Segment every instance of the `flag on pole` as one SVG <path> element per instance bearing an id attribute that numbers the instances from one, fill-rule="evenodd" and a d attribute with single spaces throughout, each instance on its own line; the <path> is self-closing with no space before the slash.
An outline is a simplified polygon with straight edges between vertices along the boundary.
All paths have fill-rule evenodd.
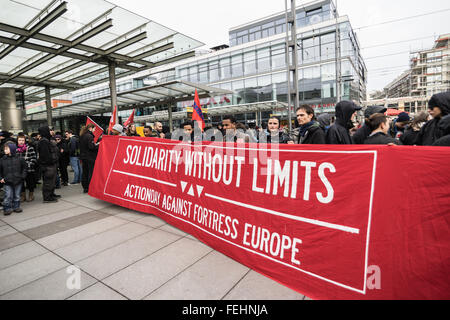
<path id="1" fill-rule="evenodd" d="M 115 106 L 115 108 L 110 120 L 108 131 L 108 133 L 109 135 L 112 131 L 112 129 L 116 123 L 117 113 L 117 106 Z"/>
<path id="2" fill-rule="evenodd" d="M 123 124 L 124 128 L 126 128 L 132 124 L 133 123 L 134 123 L 135 110 L 134 108 L 132 113 L 128 119 L 124 124 L 124 126 Z"/>
<path id="3" fill-rule="evenodd" d="M 197 121 L 199 123 L 199 127 L 203 130 L 202 131 L 205 129 L 206 123 L 205 125 L 205 120 L 203 115 L 199 98 L 198 93 L 196 88 L 195 93 L 195 95 L 194 102 L 192 120 L 194 121 Z"/>
<path id="4" fill-rule="evenodd" d="M 104 132 L 104 130 L 94 121 L 88 116 L 87 119 L 86 126 L 90 124 L 96 125 L 95 126 L 96 128 L 94 132 L 94 142 L 97 143 L 99 139 Z"/>

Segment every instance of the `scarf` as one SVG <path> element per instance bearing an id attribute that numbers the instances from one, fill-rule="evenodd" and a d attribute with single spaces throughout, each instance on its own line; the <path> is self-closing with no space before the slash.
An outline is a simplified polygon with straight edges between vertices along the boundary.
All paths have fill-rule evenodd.
<path id="1" fill-rule="evenodd" d="M 20 146 L 18 146 L 16 152 L 19 153 L 24 153 L 26 152 L 28 147 L 27 146 L 25 143 L 24 145 Z"/>
<path id="2" fill-rule="evenodd" d="M 299 127 L 299 132 L 301 137 L 305 137 L 305 136 L 307 132 L 315 123 L 315 121 L 312 121 L 304 125 Z"/>

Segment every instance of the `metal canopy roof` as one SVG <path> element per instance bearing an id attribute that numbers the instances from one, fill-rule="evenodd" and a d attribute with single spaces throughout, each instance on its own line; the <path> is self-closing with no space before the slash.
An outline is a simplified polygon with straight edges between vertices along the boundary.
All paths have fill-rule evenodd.
<path id="1" fill-rule="evenodd" d="M 117 94 L 118 108 L 121 110 L 126 110 L 158 105 L 172 104 L 193 99 L 196 88 L 200 98 L 202 98 L 219 95 L 232 94 L 232 91 L 225 90 L 188 82 L 184 81 L 172 81 L 123 92 Z M 52 110 L 52 116 L 54 119 L 76 115 L 92 115 L 102 113 L 107 113 L 111 112 L 110 99 L 110 95 L 106 95 L 98 98 L 66 105 L 56 108 Z M 27 116 L 27 120 L 46 120 L 46 111 L 41 111 Z"/>
<path id="2" fill-rule="evenodd" d="M 45 90 L 41 87 L 50 86 L 52 96 L 59 95 L 107 81 L 108 77 L 108 65 L 113 62 L 116 69 L 116 79 L 194 55 L 194 49 L 204 44 L 141 16 L 126 10 L 104 0 L 35 0 L 31 1 L 21 0 L 0 0 L 0 87 L 13 87 L 25 90 L 25 98 L 28 102 L 45 100 Z"/>

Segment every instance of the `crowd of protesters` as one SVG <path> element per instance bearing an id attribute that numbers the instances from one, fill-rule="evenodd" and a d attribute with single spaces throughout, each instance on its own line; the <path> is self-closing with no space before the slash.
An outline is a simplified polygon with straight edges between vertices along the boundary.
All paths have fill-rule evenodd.
<path id="1" fill-rule="evenodd" d="M 143 130 L 144 137 L 151 138 L 170 139 L 178 141 L 215 141 L 251 143 L 322 145 L 326 144 L 335 145 L 369 145 L 450 146 L 450 92 L 433 95 L 428 104 L 429 112 L 418 113 L 414 118 L 403 112 L 393 121 L 386 115 L 387 109 L 382 106 L 367 107 L 364 114 L 366 120 L 361 124 L 356 121 L 357 113 L 362 108 L 350 101 L 343 101 L 337 104 L 335 115 L 323 114 L 317 117 L 313 108 L 308 105 L 300 106 L 296 112 L 296 127 L 291 131 L 281 127 L 281 120 L 272 116 L 264 126 L 251 129 L 244 124 L 237 122 L 233 116 L 225 116 L 218 126 L 207 125 L 205 129 L 201 130 L 189 121 L 182 124 L 180 128 L 172 132 L 158 121 L 153 126 L 145 126 Z M 49 126 L 39 128 L 38 132 L 28 136 L 22 133 L 14 136 L 5 131 L 0 132 L 0 184 L 4 191 L 3 209 L 5 215 L 22 212 L 21 203 L 34 201 L 34 191 L 42 178 L 43 203 L 55 203 L 62 196 L 55 194 L 55 190 L 64 186 L 81 184 L 84 193 L 88 193 L 100 143 L 95 141 L 94 133 L 97 127 L 92 123 L 82 128 L 78 137 L 72 130 L 67 130 L 63 133 L 56 132 Z M 109 134 L 117 136 L 138 137 L 137 127 L 133 124 L 126 128 L 116 123 Z M 67 169 L 69 165 L 73 168 L 74 178 L 70 183 Z"/>
<path id="2" fill-rule="evenodd" d="M 38 133 L 34 133 L 28 136 L 22 132 L 15 136 L 5 131 L 0 132 L 0 187 L 3 191 L 3 203 L 4 215 L 9 215 L 14 212 L 18 213 L 22 212 L 21 203 L 35 201 L 35 196 L 34 192 L 38 184 L 42 184 L 43 203 L 56 203 L 61 196 L 56 194 L 55 190 L 65 186 L 82 184 L 84 192 L 88 192 L 89 185 L 98 149 L 98 144 L 92 143 L 88 133 L 94 130 L 88 126 L 83 128 L 80 139 L 72 130 L 67 130 L 63 133 L 54 131 L 52 127 L 46 126 L 38 129 Z M 74 174 L 74 180 L 69 183 L 68 165 L 72 167 Z"/>

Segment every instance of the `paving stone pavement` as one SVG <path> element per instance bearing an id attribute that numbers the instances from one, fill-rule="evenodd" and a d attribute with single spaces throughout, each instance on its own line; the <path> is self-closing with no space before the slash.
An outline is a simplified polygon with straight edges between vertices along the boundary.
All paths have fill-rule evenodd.
<path id="1" fill-rule="evenodd" d="M 23 213 L 0 217 L 0 300 L 127 300 L 299 300 L 304 300 L 308 298 L 260 274 L 212 249 L 189 235 L 169 225 L 157 217 L 119 207 L 93 198 L 83 193 L 80 185 L 73 185 L 55 191 L 63 196 L 57 204 L 43 204 L 40 187 L 35 191 L 36 201 L 22 204 Z M 81 282 L 76 281 L 79 274 Z"/>

